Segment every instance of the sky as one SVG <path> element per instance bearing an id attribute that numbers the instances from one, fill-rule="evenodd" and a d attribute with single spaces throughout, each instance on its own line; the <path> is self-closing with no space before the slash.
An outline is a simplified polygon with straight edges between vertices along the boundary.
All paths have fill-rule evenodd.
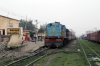
<path id="1" fill-rule="evenodd" d="M 60 23 L 65 25 L 67 29 L 72 30 L 75 32 L 76 36 L 79 36 L 86 33 L 86 31 L 93 31 L 100 30 L 100 25 L 99 27 L 100 21 L 100 0 L 0 0 L 0 15 L 2 15 L 17 19 L 26 19 L 26 15 L 27 16 L 27 20 L 31 19 L 33 20 L 33 24 L 35 24 L 35 20 L 39 20 L 37 21 L 41 23 L 38 24 L 38 26 L 41 24 L 45 24 L 46 22 L 49 23 L 56 22 L 54 21 L 60 22 Z"/>

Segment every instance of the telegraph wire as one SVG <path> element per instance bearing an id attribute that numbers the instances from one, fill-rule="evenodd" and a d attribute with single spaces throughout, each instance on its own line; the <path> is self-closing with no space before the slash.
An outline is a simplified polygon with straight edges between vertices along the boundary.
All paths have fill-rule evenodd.
<path id="1" fill-rule="evenodd" d="M 28 14 L 26 14 L 23 16 L 14 14 L 17 12 L 14 13 L 11 13 L 15 11 L 10 12 L 12 11 L 8 9 L 4 7 L 3 8 L 0 4 L 0 11 L 7 13 L 7 18 L 9 15 L 13 16 L 20 17 L 20 19 L 22 19 L 26 20 L 26 16 Z M 32 19 L 28 16 L 28 18 L 27 21 L 28 20 Z M 33 21 L 37 19 L 34 19 L 32 18 Z M 17 13 L 17 14 L 18 14 L 19 13 Z"/>
<path id="2" fill-rule="evenodd" d="M 20 17 L 25 19 L 25 16 L 20 16 L 10 12 L 11 12 L 7 11 L 8 9 L 5 8 L 3 7 L 4 9 L 2 9 L 0 8 L 0 11 L 7 13 L 7 17 L 8 15 L 13 15 L 14 16 Z M 6 10 L 5 9 L 6 9 Z"/>

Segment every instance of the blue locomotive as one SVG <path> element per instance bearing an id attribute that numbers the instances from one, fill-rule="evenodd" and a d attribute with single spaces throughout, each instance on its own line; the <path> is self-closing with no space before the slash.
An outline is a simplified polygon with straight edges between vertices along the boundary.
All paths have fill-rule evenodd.
<path id="1" fill-rule="evenodd" d="M 70 32 L 66 27 L 65 25 L 61 24 L 59 23 L 61 22 L 53 22 L 55 23 L 50 23 L 46 25 L 46 35 L 44 39 L 44 45 L 50 47 L 59 47 L 63 46 L 63 45 L 68 43 L 69 40 L 71 40 L 71 36 L 72 36 Z"/>

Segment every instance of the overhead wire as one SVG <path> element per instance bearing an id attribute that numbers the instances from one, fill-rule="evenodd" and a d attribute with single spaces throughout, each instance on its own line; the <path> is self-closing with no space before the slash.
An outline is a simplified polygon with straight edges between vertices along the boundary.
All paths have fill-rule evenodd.
<path id="1" fill-rule="evenodd" d="M 0 8 L 0 11 L 7 13 L 7 17 L 8 17 L 8 15 L 13 15 L 14 16 L 20 17 L 21 19 L 25 19 L 27 21 L 27 17 L 26 16 L 21 16 L 13 13 L 15 13 L 9 12 L 9 10 L 5 8 L 4 7 Z M 1 7 L 1 6 L 0 6 Z"/>
<path id="2" fill-rule="evenodd" d="M 8 14 L 7 17 L 9 14 L 15 16 L 22 18 L 25 18 L 25 16 L 16 15 L 16 14 L 9 12 L 9 10 L 3 7 L 5 9 L 0 8 L 0 11 L 4 12 Z M 0 5 L 0 7 L 1 7 L 1 6 Z M 8 11 L 7 12 L 7 10 L 8 10 Z"/>

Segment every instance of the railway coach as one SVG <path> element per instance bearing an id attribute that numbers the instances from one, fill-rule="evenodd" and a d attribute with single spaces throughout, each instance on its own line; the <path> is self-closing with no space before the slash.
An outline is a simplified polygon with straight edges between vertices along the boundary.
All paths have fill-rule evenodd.
<path id="1" fill-rule="evenodd" d="M 67 27 L 66 26 L 61 24 L 59 23 L 61 22 L 53 22 L 55 23 L 50 23 L 46 25 L 46 35 L 44 39 L 44 45 L 50 47 L 58 47 L 62 46 L 68 42 L 68 36 L 66 36 L 70 34 L 68 34 L 69 30 L 65 28 Z"/>
<path id="2" fill-rule="evenodd" d="M 66 29 L 66 37 L 65 38 L 67 43 L 72 41 L 73 40 L 77 39 L 76 38 L 75 33 L 71 31 L 68 29 Z"/>
<path id="3" fill-rule="evenodd" d="M 87 35 L 86 39 L 90 41 L 92 41 L 100 43 L 100 31 L 96 31 L 88 34 Z"/>

